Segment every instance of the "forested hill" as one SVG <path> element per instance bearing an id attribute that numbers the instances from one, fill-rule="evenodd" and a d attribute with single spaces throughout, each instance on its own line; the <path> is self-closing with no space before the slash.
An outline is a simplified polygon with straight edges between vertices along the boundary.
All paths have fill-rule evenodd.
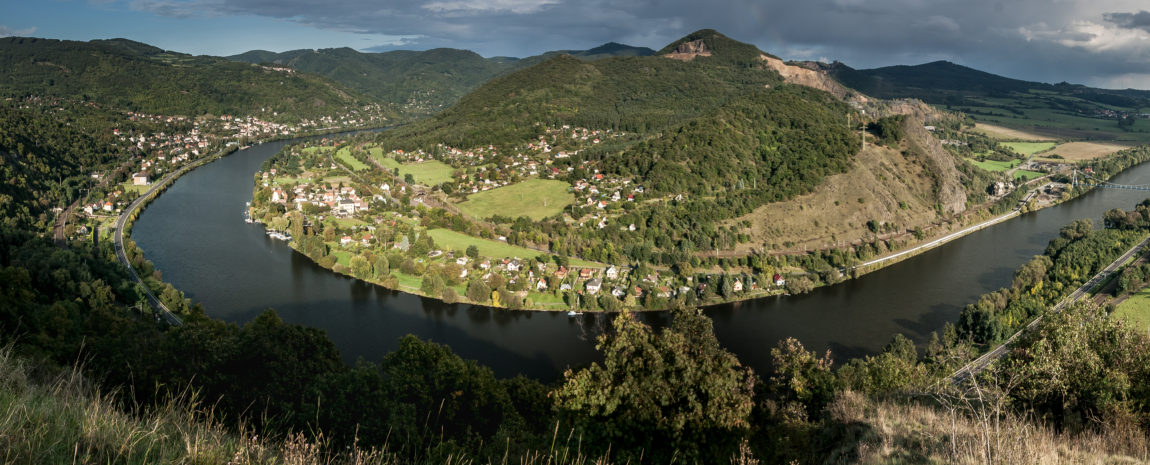
<path id="1" fill-rule="evenodd" d="M 381 102 L 393 105 L 406 115 L 417 117 L 436 112 L 453 104 L 462 96 L 498 75 L 535 64 L 554 56 L 565 54 L 585 60 L 595 60 L 617 56 L 641 56 L 654 54 L 654 50 L 611 42 L 588 50 L 560 50 L 522 59 L 506 57 L 485 58 L 471 51 L 443 48 L 421 51 L 394 51 L 375 53 L 366 53 L 347 48 L 294 50 L 281 53 L 255 50 L 227 58 L 231 60 L 256 64 L 272 64 L 290 67 L 299 71 L 320 75 L 341 83 Z"/>
<path id="2" fill-rule="evenodd" d="M 1150 104 L 1150 92 L 1138 90 L 1111 90 L 1064 83 L 1052 84 L 1013 79 L 974 69 L 946 61 L 938 61 L 914 66 L 900 65 L 871 69 L 857 70 L 838 62 L 828 65 L 822 65 L 833 77 L 845 85 L 872 96 L 883 98 L 919 98 L 931 103 L 942 104 L 962 104 L 967 98 L 990 97 L 1002 97 L 1012 93 L 1041 93 L 1077 98 L 1096 103 L 1137 109 Z"/>
<path id="3" fill-rule="evenodd" d="M 52 97 L 96 102 L 120 108 L 156 114 L 197 116 L 203 114 L 254 115 L 266 120 L 285 120 L 330 116 L 370 102 L 343 86 L 320 77 L 234 62 L 221 58 L 189 55 L 166 51 L 149 45 L 122 39 L 83 42 L 33 38 L 9 37 L 0 41 L 0 97 L 21 98 L 29 96 Z"/>
<path id="4" fill-rule="evenodd" d="M 660 258 L 662 264 L 688 260 L 696 246 L 709 250 L 718 247 L 712 233 L 722 222 L 745 215 L 764 203 L 786 200 L 815 189 L 827 176 L 848 171 L 860 144 L 848 127 L 848 117 L 856 110 L 824 91 L 788 83 L 766 63 L 764 51 L 705 29 L 673 43 L 654 56 L 613 58 L 589 62 L 561 55 L 536 65 L 495 79 L 461 99 L 458 104 L 426 120 L 371 137 L 388 150 L 441 152 L 441 144 L 462 150 L 495 147 L 501 151 L 497 163 L 513 164 L 517 151 L 550 136 L 552 145 L 567 143 L 548 135 L 566 128 L 587 128 L 612 135 L 559 157 L 545 156 L 555 176 L 574 185 L 597 175 L 644 187 L 648 197 L 676 202 L 628 202 L 625 214 L 611 220 L 637 229 L 600 228 L 592 238 L 573 239 L 575 232 L 560 240 L 581 253 L 610 245 L 636 261 L 650 261 L 650 250 L 661 250 L 676 256 Z M 587 213 L 577 208 L 570 210 L 576 218 Z"/>
<path id="5" fill-rule="evenodd" d="M 462 98 L 459 103 L 430 119 L 380 136 L 392 144 L 416 148 L 430 148 L 439 143 L 460 147 L 521 142 L 535 135 L 544 126 L 571 125 L 649 134 L 680 126 L 693 119 L 713 111 L 735 98 L 743 98 L 753 90 L 782 85 L 782 80 L 777 73 L 753 64 L 761 53 L 754 47 L 734 41 L 714 31 L 701 31 L 688 37 L 704 34 L 702 52 L 689 59 L 678 53 L 673 60 L 665 51 L 656 56 L 613 58 L 588 62 L 566 55 L 559 55 L 533 66 L 495 79 Z"/>

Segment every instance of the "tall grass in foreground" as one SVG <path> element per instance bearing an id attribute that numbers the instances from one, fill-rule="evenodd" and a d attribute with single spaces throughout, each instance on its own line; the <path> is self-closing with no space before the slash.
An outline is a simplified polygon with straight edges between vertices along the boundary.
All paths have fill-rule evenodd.
<path id="1" fill-rule="evenodd" d="M 291 465 L 322 464 L 387 465 L 413 463 L 388 449 L 329 448 L 322 437 L 312 440 L 297 432 L 281 438 L 262 438 L 247 432 L 236 433 L 216 420 L 212 409 L 198 405 L 193 396 L 171 400 L 157 407 L 133 414 L 125 413 L 111 394 L 101 392 L 75 369 L 45 376 L 7 348 L 0 348 L 0 463 L 8 465 L 77 464 L 277 464 Z M 579 452 L 577 445 L 558 437 L 551 450 L 534 452 L 523 456 L 484 460 L 453 454 L 422 461 L 439 464 L 514 463 L 530 465 L 584 465 L 609 463 L 609 459 L 588 457 Z"/>
<path id="2" fill-rule="evenodd" d="M 1062 434 L 1005 410 L 997 410 L 990 406 L 948 408 L 932 399 L 921 402 L 910 400 L 871 400 L 859 394 L 847 391 L 841 394 L 828 408 L 833 422 L 842 428 L 838 450 L 831 452 L 827 462 L 834 460 L 867 464 L 910 463 L 1005 464 L 1127 464 L 1146 463 L 1150 458 L 1147 438 L 1142 437 L 1134 425 L 1113 425 L 1106 430 L 1074 435 Z"/>

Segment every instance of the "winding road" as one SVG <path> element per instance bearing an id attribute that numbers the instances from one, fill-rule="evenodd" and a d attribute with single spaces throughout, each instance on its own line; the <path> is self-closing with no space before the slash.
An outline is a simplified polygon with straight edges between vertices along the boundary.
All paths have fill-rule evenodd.
<path id="1" fill-rule="evenodd" d="M 174 326 L 182 326 L 182 320 L 163 304 L 143 281 L 129 261 L 124 246 L 124 230 L 130 216 L 135 211 L 158 192 L 162 188 L 177 177 L 188 171 L 217 158 L 226 152 L 221 151 L 188 164 L 168 174 L 155 183 L 121 212 L 114 224 L 114 243 L 118 260 L 127 268 L 133 280 L 144 293 L 149 304 L 170 324 Z"/>

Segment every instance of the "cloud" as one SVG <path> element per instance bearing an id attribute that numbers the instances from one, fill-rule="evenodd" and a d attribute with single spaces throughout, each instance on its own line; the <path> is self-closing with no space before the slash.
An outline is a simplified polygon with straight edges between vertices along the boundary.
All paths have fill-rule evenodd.
<path id="1" fill-rule="evenodd" d="M 37 29 L 36 27 L 32 27 L 21 29 L 15 29 L 5 25 L 0 25 L 0 37 L 21 36 L 29 36 L 35 33 Z"/>
<path id="2" fill-rule="evenodd" d="M 1130 29 L 1140 29 L 1150 31 L 1150 11 L 1142 10 L 1136 13 L 1105 13 L 1103 16 L 1105 20 L 1120 27 Z"/>
<path id="3" fill-rule="evenodd" d="M 656 49 L 696 29 L 712 28 L 786 58 L 828 57 L 859 67 L 917 63 L 944 59 L 1014 77 L 1051 82 L 1083 80 L 1108 75 L 1137 75 L 1150 73 L 1150 16 L 1143 0 L 880 0 L 714 0 L 703 2 L 696 0 L 329 0 L 318 6 L 313 0 L 122 0 L 135 9 L 169 17 L 262 16 L 321 29 L 370 35 L 407 38 L 400 44 L 381 42 L 381 49 L 447 47 L 470 49 L 485 55 L 529 56 L 549 50 L 589 48 L 612 40 Z M 785 55 L 786 50 L 800 51 L 802 56 Z"/>

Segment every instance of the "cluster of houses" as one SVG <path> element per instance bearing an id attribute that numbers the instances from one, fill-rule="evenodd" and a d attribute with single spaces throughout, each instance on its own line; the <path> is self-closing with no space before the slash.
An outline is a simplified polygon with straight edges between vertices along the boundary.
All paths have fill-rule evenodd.
<path id="1" fill-rule="evenodd" d="M 357 195 L 356 189 L 348 186 L 328 188 L 324 186 L 307 184 L 301 184 L 286 192 L 282 187 L 276 187 L 272 190 L 271 201 L 298 210 L 302 211 L 305 205 L 313 205 L 328 208 L 333 216 L 340 217 L 350 217 L 359 212 L 365 211 L 370 208 L 369 200 Z M 274 168 L 271 173 L 265 172 L 262 176 L 274 175 Z M 382 196 L 377 195 L 375 200 L 383 200 Z"/>
<path id="2" fill-rule="evenodd" d="M 137 154 L 130 181 L 133 185 L 149 185 L 165 173 L 227 145 L 237 145 L 247 139 L 257 139 L 281 135 L 289 135 L 301 130 L 324 128 L 355 127 L 383 122 L 379 105 L 370 105 L 359 109 L 352 109 L 342 115 L 325 117 L 314 120 L 304 119 L 294 124 L 277 123 L 250 116 L 238 117 L 223 115 L 213 118 L 157 115 L 129 111 L 124 113 L 129 121 L 167 128 L 160 131 L 142 131 L 113 129 L 112 134 L 125 148 Z M 125 204 L 122 190 L 108 192 L 105 198 L 84 206 L 83 210 L 90 215 L 101 212 L 112 213 Z M 353 195 L 340 195 L 332 201 L 332 210 L 349 215 L 367 208 L 365 202 Z M 101 179 L 105 174 L 96 172 L 90 175 L 95 179 Z"/>

